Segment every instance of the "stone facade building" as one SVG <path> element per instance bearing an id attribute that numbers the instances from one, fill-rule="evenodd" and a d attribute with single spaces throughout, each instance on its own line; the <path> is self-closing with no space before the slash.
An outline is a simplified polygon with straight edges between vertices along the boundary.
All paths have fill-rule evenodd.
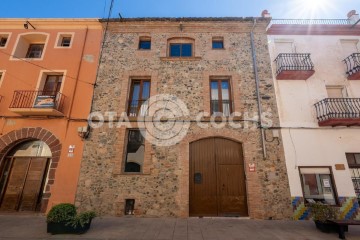
<path id="1" fill-rule="evenodd" d="M 98 112 L 104 116 L 104 123 L 94 121 L 98 126 L 93 128 L 85 144 L 75 204 L 81 209 L 94 209 L 101 215 L 121 216 L 128 213 L 137 216 L 172 216 L 176 217 L 199 216 L 247 216 L 257 219 L 282 219 L 291 217 L 291 201 L 281 137 L 276 130 L 265 129 L 265 123 L 278 126 L 279 122 L 267 43 L 266 27 L 270 20 L 263 18 L 190 18 L 172 19 L 155 18 L 151 19 L 115 19 L 102 23 L 107 30 L 94 96 L 92 112 Z M 163 133 L 150 137 L 153 129 L 145 124 L 170 124 L 175 118 L 183 120 L 189 125 L 172 135 L 174 129 L 164 128 Z M 165 99 L 167 103 L 175 100 L 175 112 L 161 116 L 160 109 L 146 110 L 148 106 Z M 171 144 L 164 140 L 159 145 L 157 139 L 182 136 Z M 256 117 L 259 113 L 259 104 L 263 115 L 261 129 Z M 232 112 L 239 112 L 242 116 L 228 117 Z M 141 125 L 137 117 L 145 115 Z M 140 136 L 138 128 L 146 134 Z M 173 95 L 169 99 L 162 94 Z M 256 66 L 252 63 L 255 56 Z M 223 127 L 220 120 L 225 120 Z M 144 102 L 151 97 L 150 102 Z"/>

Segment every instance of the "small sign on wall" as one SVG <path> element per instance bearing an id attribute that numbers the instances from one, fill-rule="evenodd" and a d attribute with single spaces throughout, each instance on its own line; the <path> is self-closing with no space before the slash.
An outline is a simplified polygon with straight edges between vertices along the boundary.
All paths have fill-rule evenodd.
<path id="1" fill-rule="evenodd" d="M 75 148 L 75 145 L 69 145 L 68 152 L 69 153 L 73 153 Z"/>
<path id="2" fill-rule="evenodd" d="M 247 165 L 249 166 L 249 172 L 255 172 L 256 170 L 255 163 L 251 163 Z"/>
<path id="3" fill-rule="evenodd" d="M 330 180 L 328 179 L 323 179 L 323 186 L 326 188 L 330 188 L 331 187 L 330 184 Z"/>
<path id="4" fill-rule="evenodd" d="M 68 150 L 68 157 L 70 158 L 74 157 L 74 153 L 75 145 L 69 145 Z"/>
<path id="5" fill-rule="evenodd" d="M 345 165 L 343 164 L 335 164 L 335 169 L 338 170 L 345 170 Z"/>

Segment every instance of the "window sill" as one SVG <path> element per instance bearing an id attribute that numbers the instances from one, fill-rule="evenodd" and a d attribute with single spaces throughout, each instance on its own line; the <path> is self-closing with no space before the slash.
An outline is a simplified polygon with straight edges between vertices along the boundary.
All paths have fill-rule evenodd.
<path id="1" fill-rule="evenodd" d="M 200 57 L 160 57 L 160 60 L 165 61 L 197 61 L 203 59 Z"/>
<path id="2" fill-rule="evenodd" d="M 11 56 L 10 59 L 12 61 L 41 61 L 43 60 L 43 56 L 42 58 L 27 58 L 15 57 Z"/>
<path id="3" fill-rule="evenodd" d="M 149 173 L 143 173 L 133 172 L 135 173 L 127 172 L 117 172 L 119 173 L 114 173 L 111 175 L 116 176 L 148 176 L 152 174 Z"/>
<path id="4" fill-rule="evenodd" d="M 224 48 L 212 48 L 212 50 L 227 50 Z"/>

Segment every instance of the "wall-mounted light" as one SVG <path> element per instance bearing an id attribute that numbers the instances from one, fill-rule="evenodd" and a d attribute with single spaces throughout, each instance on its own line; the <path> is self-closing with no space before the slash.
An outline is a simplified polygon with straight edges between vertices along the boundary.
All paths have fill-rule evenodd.
<path id="1" fill-rule="evenodd" d="M 27 20 L 24 24 L 24 28 L 27 29 L 29 28 L 29 24 L 35 31 L 37 29 L 28 21 Z"/>
<path id="2" fill-rule="evenodd" d="M 78 127 L 77 131 L 79 136 L 83 139 L 85 139 L 89 136 L 90 130 L 89 126 L 84 126 L 82 127 Z"/>

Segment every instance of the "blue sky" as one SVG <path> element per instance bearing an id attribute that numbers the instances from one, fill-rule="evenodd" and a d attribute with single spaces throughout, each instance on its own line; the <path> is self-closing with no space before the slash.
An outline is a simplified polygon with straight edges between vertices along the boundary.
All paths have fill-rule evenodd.
<path id="1" fill-rule="evenodd" d="M 233 16 L 237 17 L 260 16 L 261 10 L 268 9 L 274 18 L 346 18 L 347 12 L 354 9 L 360 12 L 360 0 L 114 0 L 114 7 L 112 17 L 118 17 L 119 11 L 125 17 L 214 17 Z M 83 17 L 98 18 L 106 17 L 111 0 L 10 0 L 1 0 L 0 14 L 0 18 L 31 18 L 52 17 L 56 18 L 63 17 L 79 18 Z"/>

